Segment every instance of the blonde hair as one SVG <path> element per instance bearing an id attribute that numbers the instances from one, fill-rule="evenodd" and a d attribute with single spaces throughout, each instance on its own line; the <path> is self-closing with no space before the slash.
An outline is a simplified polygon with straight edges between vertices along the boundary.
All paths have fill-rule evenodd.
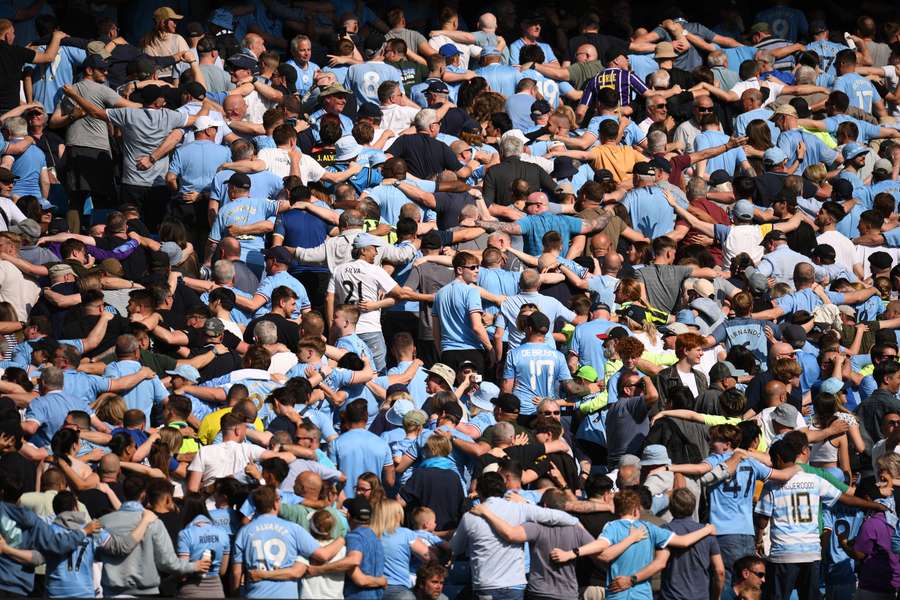
<path id="1" fill-rule="evenodd" d="M 380 538 L 385 534 L 392 534 L 401 526 L 404 516 L 403 506 L 397 501 L 392 499 L 384 499 L 375 507 L 370 527 L 375 534 Z"/>
<path id="2" fill-rule="evenodd" d="M 819 184 L 826 179 L 828 170 L 826 166 L 822 163 L 816 163 L 807 167 L 803 174 L 805 178 L 814 183 Z"/>
<path id="3" fill-rule="evenodd" d="M 99 396 L 95 402 L 91 405 L 98 419 L 106 423 L 117 425 L 122 425 L 124 421 L 124 417 L 127 407 L 125 400 L 119 395 L 112 393 L 104 393 Z"/>
<path id="4" fill-rule="evenodd" d="M 168 447 L 173 456 L 179 452 L 183 442 L 183 435 L 179 430 L 172 427 L 161 427 L 158 431 L 160 441 Z"/>
<path id="5" fill-rule="evenodd" d="M 883 471 L 887 471 L 893 479 L 900 478 L 900 455 L 892 452 L 884 455 L 877 460 L 877 467 L 879 472 Z"/>

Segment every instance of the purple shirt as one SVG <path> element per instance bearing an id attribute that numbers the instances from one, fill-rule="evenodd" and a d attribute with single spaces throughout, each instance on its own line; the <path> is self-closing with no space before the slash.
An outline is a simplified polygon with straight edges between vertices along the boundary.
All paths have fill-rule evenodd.
<path id="1" fill-rule="evenodd" d="M 616 90 L 621 107 L 630 105 L 633 96 L 640 96 L 648 89 L 638 76 L 630 71 L 618 68 L 606 68 L 589 81 L 580 100 L 580 105 L 590 105 L 600 89 L 609 88 Z"/>
<path id="2" fill-rule="evenodd" d="M 869 555 L 860 563 L 859 578 L 859 588 L 867 591 L 891 593 L 900 586 L 900 556 L 891 552 L 891 540 L 894 530 L 886 522 L 884 513 L 876 513 L 870 515 L 863 523 L 854 543 L 854 550 Z"/>
<path id="3" fill-rule="evenodd" d="M 86 245 L 86 252 L 95 257 L 96 260 L 103 260 L 109 258 L 120 260 L 127 258 L 141 245 L 135 240 L 129 239 L 111 250 L 107 250 L 93 245 Z M 56 255 L 61 257 L 61 250 L 60 252 L 61 243 L 57 242 L 51 242 L 45 246 Z"/>

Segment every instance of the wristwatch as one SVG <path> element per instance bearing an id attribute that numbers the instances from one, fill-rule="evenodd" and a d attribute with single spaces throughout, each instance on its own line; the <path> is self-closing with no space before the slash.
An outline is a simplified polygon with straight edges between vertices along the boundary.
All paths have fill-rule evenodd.
<path id="1" fill-rule="evenodd" d="M 630 578 L 630 580 L 632 587 L 637 585 L 638 583 L 638 579 L 636 575 L 631 575 Z"/>
<path id="2" fill-rule="evenodd" d="M 580 557 L 580 547 L 575 547 L 572 551 L 573 553 L 576 557 Z"/>

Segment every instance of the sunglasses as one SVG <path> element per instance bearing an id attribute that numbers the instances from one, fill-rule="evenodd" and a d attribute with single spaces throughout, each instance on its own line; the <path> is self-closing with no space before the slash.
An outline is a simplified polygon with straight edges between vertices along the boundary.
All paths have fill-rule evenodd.
<path id="1" fill-rule="evenodd" d="M 480 269 L 480 265 L 471 265 L 469 266 L 464 266 L 460 268 L 462 268 L 474 271 Z"/>
<path id="2" fill-rule="evenodd" d="M 561 411 L 557 410 L 555 411 L 542 411 L 541 414 L 547 416 L 557 416 L 561 415 Z"/>
<path id="3" fill-rule="evenodd" d="M 711 107 L 697 107 L 696 110 L 700 113 L 709 113 L 713 112 L 713 108 Z"/>
<path id="4" fill-rule="evenodd" d="M 759 578 L 765 578 L 765 574 L 766 575 L 764 571 L 761 572 L 751 571 L 751 573 Z"/>
<path id="5" fill-rule="evenodd" d="M 661 109 L 667 109 L 667 104 L 656 104 L 658 105 L 653 105 L 652 108 Z"/>
<path id="6" fill-rule="evenodd" d="M 900 420 L 890 420 L 885 423 L 886 426 L 891 427 L 895 427 L 900 426 Z"/>

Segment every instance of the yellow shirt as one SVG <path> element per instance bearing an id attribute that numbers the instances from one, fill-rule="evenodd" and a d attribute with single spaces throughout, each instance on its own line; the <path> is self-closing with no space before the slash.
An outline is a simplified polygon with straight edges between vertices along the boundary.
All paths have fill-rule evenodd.
<path id="1" fill-rule="evenodd" d="M 215 411 L 205 417 L 201 422 L 198 437 L 201 442 L 205 445 L 211 445 L 221 429 L 221 418 L 232 411 L 232 407 L 226 407 Z M 258 418 L 254 421 L 254 428 L 259 431 L 264 431 L 263 422 Z"/>

